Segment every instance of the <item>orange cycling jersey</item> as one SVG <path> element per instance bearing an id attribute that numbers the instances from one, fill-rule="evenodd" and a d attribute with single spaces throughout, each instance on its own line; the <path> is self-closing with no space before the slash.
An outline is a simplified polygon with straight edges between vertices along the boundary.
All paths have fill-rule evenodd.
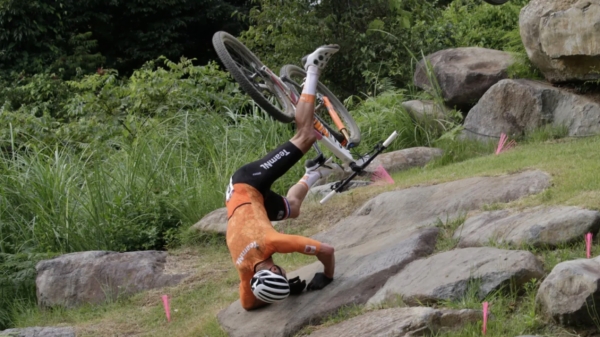
<path id="1" fill-rule="evenodd" d="M 226 237 L 227 245 L 230 251 L 233 262 L 237 269 L 241 280 L 239 290 L 242 307 L 248 310 L 256 306 L 257 298 L 252 294 L 250 282 L 255 272 L 254 268 L 259 263 L 268 259 L 274 253 L 289 253 L 296 252 L 311 255 L 319 253 L 321 246 L 320 242 L 301 236 L 281 234 L 274 229 L 267 215 L 262 194 L 256 189 L 249 185 L 243 183 L 233 184 L 233 190 L 228 192 L 228 199 L 226 203 L 228 214 L 228 223 Z"/>

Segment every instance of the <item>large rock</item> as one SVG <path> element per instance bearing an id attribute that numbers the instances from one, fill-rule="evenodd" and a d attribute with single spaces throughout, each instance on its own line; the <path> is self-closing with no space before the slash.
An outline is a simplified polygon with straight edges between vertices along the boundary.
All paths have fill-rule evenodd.
<path id="1" fill-rule="evenodd" d="M 0 331 L 0 337 L 75 337 L 76 334 L 73 328 L 67 327 L 31 327 L 29 328 L 15 329 L 11 329 Z"/>
<path id="2" fill-rule="evenodd" d="M 600 25 L 600 0 L 563 0 L 559 1 L 551 0 L 533 0 L 521 10 L 519 23 L 521 37 L 530 60 L 544 75 L 547 80 L 554 83 L 559 82 L 578 80 L 595 80 L 600 79 L 600 37 L 597 30 Z"/>
<path id="3" fill-rule="evenodd" d="M 538 207 L 519 212 L 512 210 L 501 210 L 481 213 L 467 219 L 464 224 L 458 227 L 454 234 L 454 239 L 458 240 L 458 247 L 470 247 L 483 246 L 492 241 L 499 243 L 505 243 L 518 246 L 524 244 L 538 246 L 553 246 L 578 240 L 583 240 L 585 234 L 589 232 L 596 233 L 600 227 L 600 212 L 573 207 L 557 207 Z"/>
<path id="4" fill-rule="evenodd" d="M 328 231 L 315 235 L 316 239 L 332 244 L 336 249 L 355 246 L 377 237 L 384 237 L 393 241 L 395 237 L 405 231 L 424 226 L 433 226 L 438 219 L 447 220 L 452 220 L 469 211 L 479 209 L 486 204 L 512 201 L 528 195 L 538 193 L 550 185 L 550 175 L 538 170 L 509 175 L 494 177 L 476 177 L 430 186 L 413 187 L 401 190 L 383 193 L 368 201 L 355 212 L 352 216 L 345 218 Z"/>
<path id="5" fill-rule="evenodd" d="M 430 63 L 433 69 L 433 73 L 441 91 L 444 100 L 450 108 L 456 106 L 462 110 L 467 110 L 474 105 L 485 92 L 489 88 L 500 80 L 507 78 L 507 68 L 514 63 L 513 57 L 508 53 L 501 51 L 475 47 L 467 47 L 442 50 L 427 56 L 426 60 Z M 417 65 L 414 76 L 414 82 L 416 86 L 429 91 L 435 90 L 428 75 L 425 62 L 421 60 Z"/>
<path id="6" fill-rule="evenodd" d="M 513 281 L 517 287 L 534 278 L 539 279 L 544 275 L 542 264 L 532 253 L 525 251 L 503 250 L 494 248 L 484 247 L 482 248 L 473 248 L 457 249 L 441 253 L 427 258 L 414 261 L 396 275 L 388 280 L 384 287 L 380 290 L 369 300 L 368 304 L 373 305 L 395 299 L 399 294 L 404 302 L 410 305 L 433 303 L 443 300 L 457 300 L 462 298 L 467 294 L 468 286 L 475 281 L 475 285 L 478 289 L 478 295 L 482 299 L 491 292 Z"/>
<path id="7" fill-rule="evenodd" d="M 466 324 L 476 322 L 482 318 L 482 312 L 479 310 L 462 309 L 464 310 L 437 309 L 425 307 L 408 307 L 406 308 L 395 308 L 373 311 L 353 318 L 335 325 L 317 331 L 310 334 L 311 337 L 328 337 L 333 336 L 356 337 L 362 336 L 377 337 L 404 336 L 427 336 L 438 333 L 443 330 L 459 328 Z"/>
<path id="8" fill-rule="evenodd" d="M 36 266 L 37 275 L 36 282 L 38 303 L 42 306 L 54 306 L 58 305 L 72 307 L 86 303 L 98 304 L 110 299 L 125 296 L 149 289 L 177 285 L 186 275 L 163 273 L 167 257 L 167 252 L 151 251 L 120 253 L 104 251 L 90 251 L 63 255 L 53 259 L 40 261 Z"/>
<path id="9" fill-rule="evenodd" d="M 579 259 L 560 263 L 555 266 L 551 272 L 544 280 L 540 286 L 536 297 L 536 301 L 545 315 L 564 325 L 574 325 L 585 324 L 597 327 L 599 323 L 598 317 L 600 298 L 600 290 L 598 286 L 600 283 L 600 256 L 592 259 Z"/>
<path id="10" fill-rule="evenodd" d="M 464 123 L 464 137 L 486 141 L 498 140 L 490 137 L 499 137 L 501 133 L 514 136 L 522 135 L 527 132 L 548 124 L 558 127 L 565 126 L 568 130 L 568 136 L 583 136 L 600 133 L 600 105 L 582 96 L 579 96 L 557 88 L 545 83 L 529 80 L 503 80 L 490 88 L 480 100 L 469 112 Z"/>
<path id="11" fill-rule="evenodd" d="M 402 105 L 412 117 L 414 119 L 421 125 L 432 125 L 439 129 L 441 129 L 446 126 L 450 110 L 443 105 L 431 100 L 410 100 L 402 103 Z"/>
<path id="12" fill-rule="evenodd" d="M 225 235 L 227 230 L 227 211 L 226 207 L 222 207 L 211 212 L 206 215 L 198 222 L 191 227 L 197 231 L 217 233 Z"/>
<path id="13" fill-rule="evenodd" d="M 354 304 L 363 304 L 392 276 L 413 260 L 426 256 L 434 250 L 438 228 L 423 228 L 410 231 L 405 231 L 395 236 L 395 241 L 384 238 L 375 239 L 349 249 L 336 250 L 336 271 L 334 281 L 322 291 L 304 292 L 299 296 L 291 297 L 282 302 L 249 312 L 243 309 L 238 300 L 218 314 L 219 323 L 231 337 L 242 336 L 291 336 L 306 325 L 318 323 L 323 319 L 343 306 Z M 292 277 L 298 275 L 303 279 L 311 280 L 315 272 L 322 271 L 322 263 L 316 262 L 288 275 Z"/>

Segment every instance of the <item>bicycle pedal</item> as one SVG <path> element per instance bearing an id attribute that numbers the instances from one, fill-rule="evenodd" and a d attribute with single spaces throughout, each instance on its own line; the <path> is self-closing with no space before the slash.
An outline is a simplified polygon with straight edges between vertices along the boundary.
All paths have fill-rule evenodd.
<path id="1" fill-rule="evenodd" d="M 319 154 L 318 156 L 313 159 L 309 159 L 305 162 L 305 166 L 306 168 L 310 168 L 315 167 L 315 166 L 324 164 L 326 160 L 323 154 Z"/>

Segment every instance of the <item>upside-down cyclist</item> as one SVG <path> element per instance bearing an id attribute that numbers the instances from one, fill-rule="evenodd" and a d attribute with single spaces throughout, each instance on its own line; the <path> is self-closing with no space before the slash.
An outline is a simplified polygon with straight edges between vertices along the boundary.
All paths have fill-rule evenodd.
<path id="1" fill-rule="evenodd" d="M 300 99 L 297 105 L 295 117 L 297 132 L 290 140 L 269 153 L 260 160 L 244 165 L 232 175 L 226 194 L 226 201 L 228 221 L 226 237 L 227 245 L 240 278 L 239 292 L 242 307 L 248 310 L 286 299 L 290 294 L 296 295 L 305 290 L 320 290 L 333 281 L 335 265 L 334 247 L 303 236 L 281 234 L 274 229 L 271 222 L 297 217 L 302 203 L 312 185 L 319 179 L 327 176 L 333 171 L 330 163 L 308 167 L 305 174 L 300 181 L 290 188 L 285 198 L 270 190 L 275 180 L 288 171 L 310 148 L 317 139 L 313 126 L 315 96 L 319 76 L 329 59 L 340 48 L 336 45 L 325 45 L 303 58 L 307 75 Z M 306 282 L 298 277 L 288 280 L 284 269 L 274 263 L 272 256 L 275 253 L 292 253 L 294 252 L 315 256 L 324 266 L 323 272 L 318 272 L 306 287 Z"/>

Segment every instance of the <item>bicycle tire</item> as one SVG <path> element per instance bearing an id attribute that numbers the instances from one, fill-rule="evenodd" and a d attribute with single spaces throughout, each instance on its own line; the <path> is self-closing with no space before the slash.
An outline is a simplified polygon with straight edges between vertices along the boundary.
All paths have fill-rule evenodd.
<path id="1" fill-rule="evenodd" d="M 356 123 L 344 105 L 339 100 L 325 85 L 318 81 L 317 88 L 317 92 L 328 97 L 331 103 L 342 120 L 349 134 L 350 138 L 348 141 L 349 147 L 355 147 L 359 145 L 361 138 L 360 131 Z M 294 78 L 306 78 L 306 72 L 300 67 L 293 65 L 284 65 L 280 71 L 280 77 L 283 81 L 292 85 L 301 91 L 301 85 L 296 82 Z M 327 124 L 322 118 L 318 118 L 330 132 L 331 131 L 336 139 L 344 139 L 343 135 L 337 131 L 332 126 Z M 328 114 L 325 108 L 323 108 L 325 114 Z"/>
<path id="2" fill-rule="evenodd" d="M 501 5 L 509 1 L 507 0 L 484 0 L 484 2 L 485 2 L 492 5 Z"/>
<path id="3" fill-rule="evenodd" d="M 225 67 L 240 86 L 244 92 L 250 96 L 264 111 L 280 122 L 287 123 L 294 121 L 295 112 L 295 108 L 292 103 L 282 91 L 278 91 L 274 82 L 268 77 L 264 77 L 256 70 L 265 65 L 246 47 L 246 46 L 233 36 L 223 31 L 218 31 L 213 36 L 212 42 L 218 56 Z M 281 109 L 271 103 L 264 93 L 265 90 L 276 99 L 283 109 Z M 262 88 L 262 93 L 257 86 L 259 83 L 254 80 L 259 78 L 266 83 L 267 88 Z M 246 73 L 254 70 L 254 76 L 252 81 Z M 244 63 L 251 68 L 241 68 L 240 61 Z"/>

